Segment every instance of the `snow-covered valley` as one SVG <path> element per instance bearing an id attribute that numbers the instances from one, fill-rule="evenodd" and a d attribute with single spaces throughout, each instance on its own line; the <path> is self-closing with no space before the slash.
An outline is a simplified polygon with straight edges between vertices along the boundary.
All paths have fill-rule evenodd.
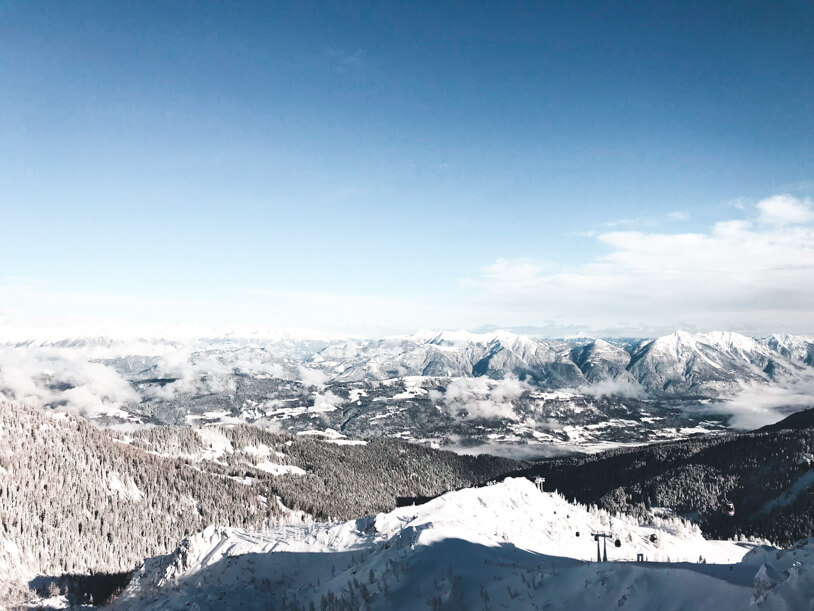
<path id="1" fill-rule="evenodd" d="M 247 422 L 287 432 L 334 431 L 351 438 L 394 437 L 469 453 L 490 452 L 522 458 L 554 455 L 572 451 L 589 452 L 736 429 L 749 429 L 774 422 L 790 412 L 814 405 L 814 339 L 779 334 L 758 340 L 733 333 L 675 333 L 650 340 L 541 339 L 504 332 L 484 333 L 420 331 L 406 336 L 366 339 L 283 334 L 242 338 L 234 336 L 182 340 L 89 338 L 8 342 L 0 346 L 0 395 L 8 400 L 80 414 L 99 425 L 124 428 L 160 424 L 202 424 Z"/>

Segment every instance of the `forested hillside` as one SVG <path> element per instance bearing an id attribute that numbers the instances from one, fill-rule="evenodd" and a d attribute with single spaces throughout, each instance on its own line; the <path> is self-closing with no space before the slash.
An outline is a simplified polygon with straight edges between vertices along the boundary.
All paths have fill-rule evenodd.
<path id="1" fill-rule="evenodd" d="M 277 503 L 267 502 L 262 488 L 247 486 L 229 478 L 209 474 L 182 460 L 159 457 L 119 442 L 81 420 L 48 411 L 42 411 L 0 403 L 0 574 L 11 577 L 33 571 L 52 574 L 132 570 L 144 557 L 172 550 L 180 539 L 213 523 L 259 528 L 283 513 Z"/>
<path id="2" fill-rule="evenodd" d="M 655 508 L 668 508 L 699 523 L 707 535 L 722 538 L 740 534 L 767 538 L 782 545 L 788 545 L 801 538 L 814 535 L 814 429 L 809 426 L 810 417 L 796 415 L 787 422 L 776 425 L 770 431 L 707 437 L 623 450 L 613 450 L 600 454 L 541 463 L 522 472 L 528 476 L 546 476 L 546 486 L 585 503 L 595 503 L 608 510 L 634 512 Z M 734 504 L 734 515 L 728 515 L 728 502 Z"/>
<path id="3" fill-rule="evenodd" d="M 364 445 L 337 445 L 323 440 L 274 434 L 250 426 L 193 428 L 160 427 L 117 437 L 64 414 L 0 403 L 0 575 L 10 581 L 26 578 L 36 573 L 51 575 L 129 571 L 145 558 L 172 551 L 182 538 L 212 525 L 257 528 L 291 519 L 291 509 L 300 509 L 321 518 L 348 518 L 394 508 L 398 496 L 436 495 L 448 489 L 477 484 L 517 468 L 519 463 L 504 459 L 465 457 L 399 442 L 383 440 Z"/>
<path id="4" fill-rule="evenodd" d="M 349 519 L 393 509 L 398 498 L 435 496 L 446 491 L 483 483 L 515 469 L 521 464 L 512 460 L 485 455 L 470 457 L 391 439 L 378 438 L 366 443 L 327 439 L 320 436 L 280 434 L 249 425 L 198 428 L 165 426 L 141 430 L 133 434 L 131 443 L 146 450 L 178 456 L 202 463 L 206 469 L 234 477 L 255 478 L 271 471 L 287 475 L 270 478 L 269 488 L 289 508 L 304 511 L 319 519 Z"/>

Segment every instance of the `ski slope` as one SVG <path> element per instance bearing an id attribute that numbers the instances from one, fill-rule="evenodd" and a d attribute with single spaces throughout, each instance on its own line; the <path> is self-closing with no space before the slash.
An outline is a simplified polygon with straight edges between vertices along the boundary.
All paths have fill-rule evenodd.
<path id="1" fill-rule="evenodd" d="M 530 481 L 520 478 L 481 488 L 451 492 L 424 504 L 344 523 L 279 527 L 261 533 L 212 527 L 184 541 L 174 553 L 148 560 L 113 606 L 118 609 L 246 608 L 355 608 L 392 609 L 449 608 L 652 609 L 728 608 L 807 609 L 796 604 L 811 592 L 814 558 L 814 540 L 787 551 L 732 542 L 704 540 L 697 528 L 680 521 L 654 519 L 653 524 L 638 524 L 634 519 L 572 504 L 556 494 L 541 492 Z M 595 563 L 596 544 L 589 534 L 594 531 L 613 533 L 608 546 L 609 563 Z M 649 562 L 635 562 L 637 554 L 643 554 Z"/>

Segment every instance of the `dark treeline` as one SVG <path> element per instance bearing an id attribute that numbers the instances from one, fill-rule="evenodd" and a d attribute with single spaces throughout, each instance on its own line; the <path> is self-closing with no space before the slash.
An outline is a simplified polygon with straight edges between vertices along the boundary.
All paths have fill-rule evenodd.
<path id="1" fill-rule="evenodd" d="M 276 433 L 251 425 L 210 427 L 229 442 L 230 449 L 217 458 L 217 462 L 206 461 L 206 469 L 231 476 L 260 478 L 268 482 L 271 494 L 279 496 L 286 507 L 307 512 L 318 519 L 351 519 L 396 508 L 399 497 L 433 497 L 446 491 L 480 484 L 516 469 L 522 464 L 509 459 L 485 455 L 474 457 L 386 438 L 373 439 L 364 445 L 339 445 L 319 436 Z M 139 431 L 133 435 L 133 444 L 154 452 L 192 456 L 205 454 L 207 447 L 198 430 L 187 427 L 164 426 Z M 301 475 L 269 476 L 251 466 L 265 462 L 299 467 L 307 473 Z"/>
<path id="2" fill-rule="evenodd" d="M 79 605 L 106 605 L 113 601 L 125 588 L 131 579 L 132 571 L 127 571 L 116 573 L 99 573 L 75 575 L 71 574 L 64 574 L 57 577 L 43 576 L 35 577 L 29 585 L 40 597 L 48 598 L 59 595 L 64 595 L 72 606 Z"/>
<path id="3" fill-rule="evenodd" d="M 811 417 L 795 416 L 768 431 L 703 437 L 636 448 L 613 450 L 599 454 L 541 463 L 521 472 L 527 476 L 546 476 L 546 486 L 580 502 L 596 504 L 608 510 L 637 514 L 656 508 L 669 508 L 697 522 L 709 537 L 728 538 L 740 535 L 765 538 L 782 545 L 788 545 L 803 537 L 814 536 L 814 429 L 808 425 Z M 734 504 L 735 516 L 727 515 L 726 501 Z"/>

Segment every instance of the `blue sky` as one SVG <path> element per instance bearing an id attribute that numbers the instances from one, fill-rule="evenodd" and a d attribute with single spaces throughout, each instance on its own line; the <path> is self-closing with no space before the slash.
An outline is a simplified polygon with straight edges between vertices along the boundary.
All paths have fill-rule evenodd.
<path id="1" fill-rule="evenodd" d="M 814 332 L 814 295 L 803 286 L 813 275 L 811 196 L 814 191 L 814 5 L 806 2 L 453 3 L 294 3 L 286 9 L 263 3 L 91 2 L 0 2 L 0 324 L 10 325 L 103 321 L 300 326 L 371 333 L 405 331 L 419 327 L 531 327 L 553 335 L 581 331 L 610 334 L 653 333 L 679 326 L 702 329 L 723 326 L 746 332 Z M 685 257 L 687 247 L 707 258 Z"/>

